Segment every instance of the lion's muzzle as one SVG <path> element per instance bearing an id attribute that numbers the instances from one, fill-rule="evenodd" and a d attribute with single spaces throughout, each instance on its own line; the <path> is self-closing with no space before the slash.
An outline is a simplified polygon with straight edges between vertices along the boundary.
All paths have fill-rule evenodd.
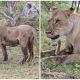
<path id="1" fill-rule="evenodd" d="M 61 36 L 59 35 L 54 35 L 50 32 L 47 32 L 46 30 L 47 37 L 53 40 L 59 38 Z"/>

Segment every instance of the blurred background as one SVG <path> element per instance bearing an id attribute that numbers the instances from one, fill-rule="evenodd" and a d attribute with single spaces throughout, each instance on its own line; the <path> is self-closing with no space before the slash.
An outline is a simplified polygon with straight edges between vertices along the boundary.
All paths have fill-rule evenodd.
<path id="1" fill-rule="evenodd" d="M 2 26 L 3 25 L 14 26 L 22 24 L 28 24 L 32 26 L 38 26 L 39 18 L 38 20 L 39 16 L 38 18 L 39 14 L 39 2 L 37 1 L 32 1 L 34 2 L 28 1 L 0 1 L 0 25 Z"/>

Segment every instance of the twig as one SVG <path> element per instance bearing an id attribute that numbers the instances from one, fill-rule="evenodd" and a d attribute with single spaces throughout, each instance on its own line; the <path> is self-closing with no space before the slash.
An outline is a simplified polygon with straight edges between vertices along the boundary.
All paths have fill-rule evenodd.
<path id="1" fill-rule="evenodd" d="M 8 16 L 5 12 L 0 10 L 0 14 L 4 16 L 6 18 L 12 21 L 14 21 L 12 17 Z"/>
<path id="2" fill-rule="evenodd" d="M 53 56 L 42 58 L 41 62 L 42 60 L 42 62 L 45 61 L 45 60 L 50 58 L 54 59 L 58 58 L 63 59 L 61 58 L 68 56 L 66 55 L 56 55 L 58 56 Z"/>

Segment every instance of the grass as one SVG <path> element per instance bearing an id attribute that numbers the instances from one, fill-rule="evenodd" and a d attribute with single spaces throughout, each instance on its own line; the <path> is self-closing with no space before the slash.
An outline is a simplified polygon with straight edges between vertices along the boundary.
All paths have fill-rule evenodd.
<path id="1" fill-rule="evenodd" d="M 21 65 L 19 63 L 22 59 L 23 56 L 22 55 L 21 51 L 19 47 L 16 47 L 12 48 L 8 47 L 8 51 L 9 59 L 7 63 L 5 65 L 2 60 L 3 60 L 2 52 L 0 52 L 1 53 L 0 56 L 0 78 L 3 79 L 35 79 L 39 77 L 39 71 L 38 73 L 39 69 L 38 70 L 39 67 L 38 62 L 38 58 L 34 58 L 34 59 L 31 63 L 27 63 L 27 61 L 25 64 Z"/>
<path id="2" fill-rule="evenodd" d="M 45 30 L 47 26 L 48 19 L 49 15 L 50 14 L 42 10 L 41 19 L 41 48 L 42 50 L 52 48 L 51 41 L 48 37 L 47 39 L 47 35 L 45 34 Z"/>
<path id="3" fill-rule="evenodd" d="M 54 72 L 64 72 L 72 77 L 76 78 L 80 78 L 80 62 L 78 61 L 79 62 L 75 62 L 67 64 L 60 64 L 57 66 L 56 67 L 52 61 L 51 63 L 51 59 L 50 61 L 49 59 L 45 61 L 44 64 L 41 65 L 41 70 L 45 72 L 51 72 L 49 71 Z M 47 23 L 49 15 L 45 10 L 46 9 L 42 9 L 41 18 L 41 47 L 42 51 L 45 50 L 53 48 L 51 43 L 52 43 L 50 39 L 48 38 L 47 37 L 45 33 L 45 30 L 47 26 Z M 64 48 L 65 46 L 65 37 L 61 37 L 61 41 L 62 45 L 61 43 L 61 48 Z M 55 4 L 58 6 L 56 7 L 63 8 L 64 7 L 65 8 L 66 3 L 64 6 L 64 3 L 59 4 L 61 5 Z M 70 3 L 71 4 L 70 2 L 67 6 L 67 8 L 70 7 Z"/>
<path id="4" fill-rule="evenodd" d="M 52 48 L 51 41 L 49 38 L 48 39 L 45 33 L 46 32 L 42 32 L 41 35 L 41 44 L 42 42 L 41 46 L 42 50 L 48 49 Z"/>
<path id="5" fill-rule="evenodd" d="M 43 66 L 42 64 L 42 70 L 46 72 L 64 72 L 70 76 L 70 77 L 79 78 L 80 78 L 80 62 L 76 62 L 65 64 L 61 64 L 57 66 L 55 66 L 49 59 L 48 62 L 47 60 Z"/>

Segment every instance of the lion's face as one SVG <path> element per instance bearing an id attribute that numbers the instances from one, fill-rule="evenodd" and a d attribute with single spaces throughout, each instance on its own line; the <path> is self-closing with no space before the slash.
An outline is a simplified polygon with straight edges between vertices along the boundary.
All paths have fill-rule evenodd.
<path id="1" fill-rule="evenodd" d="M 48 37 L 52 39 L 56 39 L 60 37 L 60 36 L 64 31 L 67 27 L 68 25 L 69 20 L 68 22 L 69 14 L 69 10 L 66 10 L 56 9 L 52 11 L 52 14 L 49 20 L 48 21 L 48 25 L 46 29 L 46 33 Z"/>

